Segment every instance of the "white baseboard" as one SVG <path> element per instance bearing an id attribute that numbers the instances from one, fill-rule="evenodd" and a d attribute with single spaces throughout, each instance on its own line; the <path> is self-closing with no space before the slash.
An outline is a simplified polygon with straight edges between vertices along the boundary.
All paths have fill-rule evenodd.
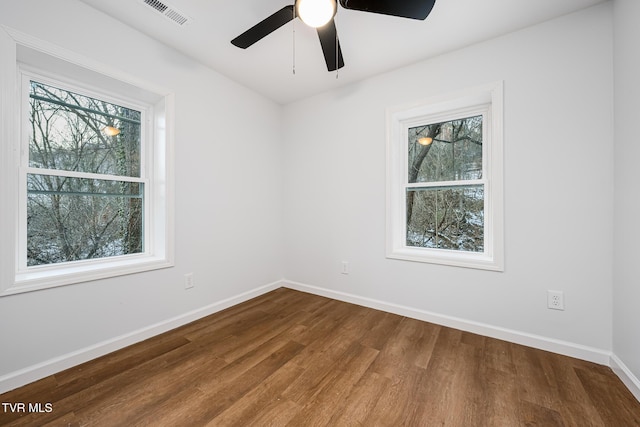
<path id="1" fill-rule="evenodd" d="M 540 349 L 609 366 L 623 382 L 636 398 L 640 401 L 640 381 L 616 355 L 608 351 L 509 329 L 386 302 L 287 280 L 282 280 L 271 283 L 132 332 L 43 362 L 0 377 L 0 393 L 6 392 L 91 360 L 173 329 L 279 288 L 284 287 L 384 311 L 457 329 Z"/>
<path id="2" fill-rule="evenodd" d="M 494 338 L 585 360 L 604 365 L 610 366 L 611 352 L 604 350 L 542 336 L 468 320 L 386 302 L 337 291 L 287 280 L 282 280 L 282 286 L 293 289 L 359 305 L 445 326 Z"/>
<path id="3" fill-rule="evenodd" d="M 206 306 L 129 333 L 43 362 L 0 377 L 0 394 L 46 377 L 61 371 L 115 351 L 173 329 L 243 302 L 281 287 L 283 282 L 277 281 Z"/>
<path id="4" fill-rule="evenodd" d="M 640 381 L 622 361 L 614 353 L 611 358 L 611 368 L 631 392 L 635 397 L 640 402 Z"/>

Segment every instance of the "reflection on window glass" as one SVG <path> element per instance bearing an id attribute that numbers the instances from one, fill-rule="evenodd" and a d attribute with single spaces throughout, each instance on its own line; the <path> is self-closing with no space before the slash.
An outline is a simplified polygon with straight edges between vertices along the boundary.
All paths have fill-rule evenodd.
<path id="1" fill-rule="evenodd" d="M 408 161 L 408 183 L 443 181 L 472 180 L 482 178 L 482 115 L 467 118 L 409 128 Z"/>
<path id="2" fill-rule="evenodd" d="M 141 112 L 32 81 L 30 89 L 30 125 L 29 166 L 41 168 L 136 177 L 140 177 Z"/>

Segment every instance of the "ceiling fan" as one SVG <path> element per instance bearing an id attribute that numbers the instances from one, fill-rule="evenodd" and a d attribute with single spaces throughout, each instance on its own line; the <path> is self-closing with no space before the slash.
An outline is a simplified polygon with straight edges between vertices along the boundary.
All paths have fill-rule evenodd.
<path id="1" fill-rule="evenodd" d="M 334 19 L 337 9 L 336 0 L 295 0 L 295 4 L 286 6 L 276 12 L 235 38 L 230 43 L 244 50 L 298 16 L 306 24 L 316 28 L 320 41 L 328 71 L 334 71 L 344 66 L 343 58 L 338 38 Z M 436 0 L 339 0 L 340 5 L 346 9 L 382 14 L 419 20 L 424 20 L 430 13 Z"/>

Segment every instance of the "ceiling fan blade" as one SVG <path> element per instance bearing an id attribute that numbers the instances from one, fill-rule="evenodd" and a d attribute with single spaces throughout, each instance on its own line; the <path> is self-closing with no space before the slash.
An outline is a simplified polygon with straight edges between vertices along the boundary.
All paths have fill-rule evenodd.
<path id="1" fill-rule="evenodd" d="M 339 42 L 337 38 L 337 32 L 334 20 L 333 19 L 324 26 L 316 29 L 319 37 L 328 71 L 334 71 L 344 66 L 343 58 Z"/>
<path id="2" fill-rule="evenodd" d="M 423 20 L 429 15 L 434 5 L 436 0 L 406 0 L 402 1 L 396 0 L 340 0 L 341 7 L 348 9 L 395 16 L 414 19 Z"/>
<path id="3" fill-rule="evenodd" d="M 263 38 L 287 23 L 294 19 L 294 5 L 290 5 L 284 7 L 232 40 L 231 43 L 237 47 L 245 49 Z"/>

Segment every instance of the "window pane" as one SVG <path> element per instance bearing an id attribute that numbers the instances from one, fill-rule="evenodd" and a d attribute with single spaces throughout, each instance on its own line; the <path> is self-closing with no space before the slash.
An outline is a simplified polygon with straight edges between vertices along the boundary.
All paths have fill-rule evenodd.
<path id="1" fill-rule="evenodd" d="M 442 181 L 471 180 L 482 178 L 482 115 L 409 128 L 408 137 L 408 183 Z"/>
<path id="2" fill-rule="evenodd" d="M 139 253 L 143 251 L 143 183 L 138 183 L 29 174 L 28 178 L 27 207 L 27 264 L 30 266 Z"/>
<path id="3" fill-rule="evenodd" d="M 407 229 L 406 242 L 407 246 L 458 250 L 474 252 L 484 252 L 484 189 L 482 185 L 451 188 L 408 189 L 407 194 Z"/>
<path id="4" fill-rule="evenodd" d="M 30 89 L 30 115 L 29 164 L 32 167 L 136 177 L 140 177 L 141 112 L 36 82 L 31 80 Z"/>

